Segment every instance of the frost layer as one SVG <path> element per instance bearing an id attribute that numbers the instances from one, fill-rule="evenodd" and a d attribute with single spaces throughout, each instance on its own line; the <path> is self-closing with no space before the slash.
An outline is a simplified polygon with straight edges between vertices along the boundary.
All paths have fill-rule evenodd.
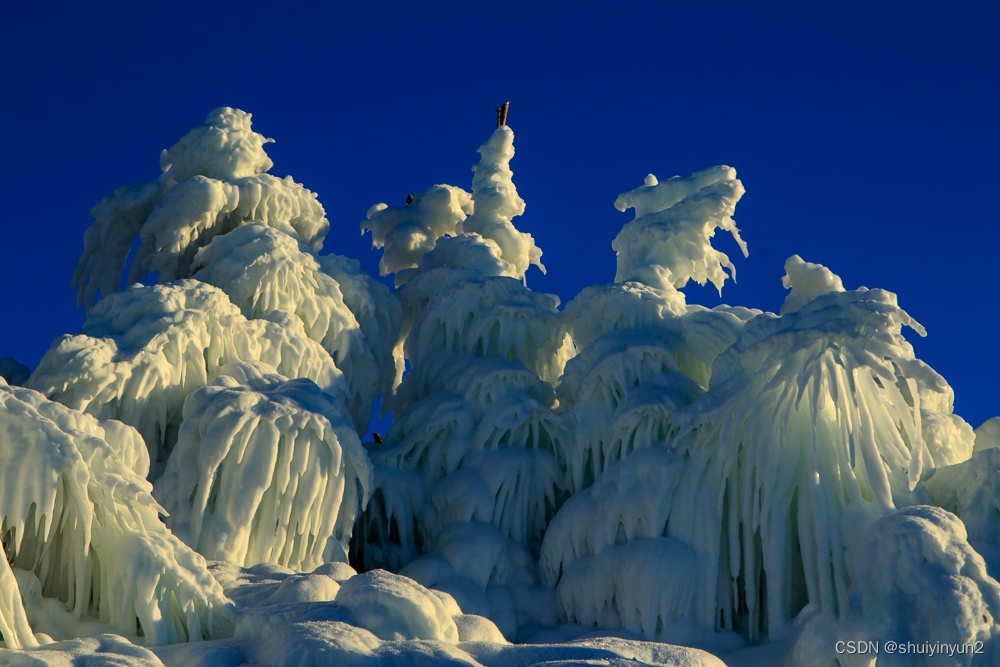
<path id="1" fill-rule="evenodd" d="M 355 519 L 367 501 L 372 485 L 370 463 L 352 427 L 330 400 L 313 382 L 272 375 L 257 377 L 245 374 L 238 379 L 225 375 L 187 397 L 177 446 L 156 486 L 156 495 L 170 515 L 167 523 L 179 537 L 208 558 L 250 565 L 269 561 L 298 570 L 311 570 L 323 562 L 347 560 L 347 547 Z"/>
<path id="2" fill-rule="evenodd" d="M 201 639 L 225 631 L 227 602 L 220 587 L 206 569 L 205 561 L 175 538 L 157 518 L 161 509 L 153 499 L 150 486 L 142 477 L 149 462 L 137 431 L 116 421 L 101 421 L 49 401 L 35 391 L 10 387 L 0 379 L 0 461 L 0 511 L 5 558 L 0 561 L 0 632 L 8 648 L 37 646 L 22 600 L 32 600 L 31 584 L 38 586 L 37 595 L 61 599 L 77 620 L 88 615 L 131 638 L 139 630 L 150 644 L 159 644 Z M 17 569 L 26 571 L 15 579 Z"/>

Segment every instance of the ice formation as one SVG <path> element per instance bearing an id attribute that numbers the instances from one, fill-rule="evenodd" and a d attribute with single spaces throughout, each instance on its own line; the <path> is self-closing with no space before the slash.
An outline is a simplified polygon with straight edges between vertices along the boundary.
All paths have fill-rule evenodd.
<path id="1" fill-rule="evenodd" d="M 405 208 L 373 207 L 362 227 L 372 231 L 375 245 L 385 247 L 382 268 L 394 268 L 403 310 L 403 351 L 412 368 L 389 403 L 397 418 L 383 446 L 371 452 L 376 466 L 376 491 L 354 539 L 357 558 L 366 567 L 401 567 L 411 563 L 426 584 L 445 586 L 460 579 L 474 583 L 468 595 L 479 600 L 491 618 L 510 617 L 513 606 L 482 597 L 493 587 L 511 584 L 508 567 L 483 568 L 476 546 L 485 542 L 503 545 L 502 553 L 522 555 L 519 582 L 530 586 L 536 579 L 530 551 L 537 551 L 545 527 L 568 492 L 564 451 L 570 431 L 565 417 L 556 413 L 553 387 L 571 350 L 560 321 L 555 297 L 530 291 L 523 283 L 525 271 L 542 256 L 529 235 L 517 231 L 509 221 L 525 209 L 512 181 L 508 163 L 513 154 L 513 133 L 506 126 L 498 128 L 481 150 L 468 207 L 458 188 L 436 185 Z M 427 214 L 428 202 L 447 201 L 452 204 L 438 207 L 436 218 Z M 509 635 L 517 633 L 517 621 L 502 624 Z"/>
<path id="2" fill-rule="evenodd" d="M 618 283 L 586 288 L 565 308 L 563 321 L 578 353 L 566 365 L 558 386 L 558 405 L 572 414 L 575 427 L 572 450 L 567 456 L 574 490 L 586 488 L 610 464 L 637 450 L 665 440 L 673 427 L 672 414 L 678 407 L 691 403 L 708 388 L 714 359 L 735 341 L 745 321 L 758 312 L 724 305 L 711 310 L 687 303 L 679 288 L 691 279 L 703 284 L 711 279 L 720 289 L 730 263 L 726 256 L 712 248 L 710 241 L 718 227 L 729 231 L 740 241 L 739 232 L 731 216 L 744 188 L 730 167 L 718 167 L 683 178 L 676 177 L 661 183 L 651 174 L 643 187 L 618 196 L 617 209 L 635 208 L 636 218 L 624 228 L 613 243 L 618 254 Z"/>
<path id="3" fill-rule="evenodd" d="M 364 281 L 357 268 L 335 258 L 320 258 L 300 239 L 260 223 L 252 223 L 216 238 L 195 256 L 194 266 L 198 268 L 193 278 L 221 288 L 248 319 L 266 319 L 290 315 L 301 320 L 305 335 L 321 344 L 345 378 L 351 392 L 350 415 L 359 428 L 368 422 L 377 390 L 390 392 L 396 375 L 393 347 L 399 324 L 399 305 L 384 286 L 370 279 Z"/>
<path id="4" fill-rule="evenodd" d="M 394 272 L 397 287 L 403 284 L 419 271 L 444 266 L 467 267 L 484 276 L 508 276 L 523 280 L 529 266 L 534 265 L 545 271 L 540 259 L 542 254 L 530 234 L 516 230 L 510 219 L 524 213 L 525 203 L 516 192 L 509 163 L 514 154 L 513 133 L 508 126 L 500 126 L 480 148 L 481 160 L 475 167 L 471 194 L 451 185 L 436 185 L 417 195 L 404 207 L 391 207 L 383 203 L 372 206 L 361 226 L 362 231 L 372 231 L 373 247 L 385 249 L 379 267 L 384 276 Z"/>
<path id="5" fill-rule="evenodd" d="M 218 376 L 221 368 L 236 361 L 263 361 L 285 377 L 308 377 L 346 406 L 351 402 L 346 379 L 323 348 L 305 335 L 301 320 L 280 312 L 273 320 L 247 320 L 222 291 L 204 283 L 184 279 L 170 285 L 146 287 L 136 286 L 107 297 L 92 309 L 80 335 L 66 335 L 52 344 L 27 385 L 75 409 L 100 417 L 118 419 L 138 428 L 150 453 L 154 477 L 160 472 L 177 438 L 185 397 Z"/>
<path id="6" fill-rule="evenodd" d="M 747 249 L 732 218 L 735 206 L 745 191 L 732 168 L 720 166 L 695 173 L 686 178 L 674 177 L 660 183 L 652 173 L 648 175 L 643 186 L 619 196 L 614 205 L 619 211 L 635 208 L 635 219 L 624 227 L 614 241 L 613 246 L 618 254 L 617 282 L 636 281 L 664 289 L 682 288 L 691 278 L 700 284 L 711 282 L 720 292 L 727 277 L 726 270 L 735 278 L 735 267 L 724 253 L 713 248 L 710 241 L 716 228 L 730 232 L 746 257 Z"/>
<path id="7" fill-rule="evenodd" d="M 156 272 L 162 282 L 189 277 L 195 253 L 217 235 L 251 222 L 261 222 L 294 233 L 318 251 L 330 226 L 316 195 L 286 176 L 284 180 L 265 173 L 273 164 L 262 148 L 269 140 L 251 129 L 251 114 L 224 106 L 211 112 L 203 125 L 193 130 L 160 157 L 162 174 L 157 180 L 120 188 L 93 208 L 95 223 L 85 233 L 85 249 L 74 275 L 74 284 L 79 290 L 79 302 L 90 306 L 98 300 L 98 291 L 105 297 L 117 291 L 125 270 L 133 240 L 140 240 L 128 274 L 129 283 L 139 281 L 149 272 Z"/>
<path id="8" fill-rule="evenodd" d="M 169 514 L 167 523 L 176 535 L 208 558 L 247 565 L 269 562 L 308 571 L 327 561 L 347 561 L 347 545 L 356 517 L 368 499 L 372 483 L 370 463 L 353 428 L 330 398 L 308 379 L 291 380 L 275 374 L 260 374 L 246 367 L 222 368 L 222 375 L 210 385 L 197 390 L 186 399 L 177 445 L 154 492 Z"/>
<path id="9" fill-rule="evenodd" d="M 620 635 L 727 650 L 768 641 L 789 647 L 792 665 L 832 664 L 837 639 L 982 643 L 982 657 L 961 656 L 939 664 L 992 664 L 1000 660 L 1000 582 L 998 417 L 975 431 L 953 412 L 953 390 L 917 357 L 902 328 L 924 331 L 884 289 L 847 289 L 831 270 L 793 255 L 785 264 L 786 298 L 779 315 L 742 307 L 693 305 L 680 290 L 690 281 L 721 287 L 736 267 L 711 241 L 720 229 L 748 253 L 733 217 L 744 186 L 725 165 L 660 182 L 654 175 L 614 203 L 636 215 L 615 238 L 616 282 L 586 288 L 567 304 L 527 288 L 526 274 L 542 252 L 512 221 L 526 210 L 512 179 L 513 131 L 501 125 L 481 147 L 470 190 L 437 184 L 397 207 L 377 203 L 362 222 L 397 288 L 394 292 L 363 273 L 355 260 L 318 253 L 329 226 L 316 196 L 290 179 L 277 179 L 248 113 L 223 107 L 164 154 L 160 179 L 120 189 L 97 205 L 74 281 L 89 312 L 82 333 L 57 339 L 34 373 L 4 358 L 0 375 L 44 393 L 0 384 L 0 458 L 20 463 L 0 468 L 5 563 L 0 563 L 0 635 L 7 648 L 113 631 L 36 648 L 31 659 L 58 665 L 87 656 L 136 664 L 372 665 L 401 661 L 475 665 L 594 664 L 719 665 L 702 651 L 615 638 Z M 360 443 L 378 394 L 395 419 L 383 442 Z M 123 275 L 164 283 L 118 289 Z M 165 645 L 201 637 L 203 647 Z M 136 647 L 136 620 L 149 648 Z"/>
<path id="10" fill-rule="evenodd" d="M 8 648 L 31 647 L 52 639 L 38 632 L 57 634 L 59 627 L 52 619 L 63 617 L 70 630 L 86 619 L 131 638 L 138 632 L 152 645 L 223 635 L 229 619 L 223 590 L 209 574 L 204 559 L 181 543 L 158 519 L 159 508 L 143 475 L 150 462 L 137 431 L 117 421 L 101 421 L 50 401 L 30 389 L 11 388 L 0 379 L 0 461 L 0 511 L 5 559 L 0 559 L 0 635 Z"/>

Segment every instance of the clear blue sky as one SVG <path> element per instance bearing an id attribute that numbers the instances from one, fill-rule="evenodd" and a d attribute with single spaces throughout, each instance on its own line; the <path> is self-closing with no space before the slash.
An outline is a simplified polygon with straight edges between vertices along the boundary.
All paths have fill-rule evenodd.
<path id="1" fill-rule="evenodd" d="M 476 149 L 492 130 L 496 103 L 511 100 L 510 124 L 516 134 L 515 181 L 528 209 L 515 223 L 536 237 L 550 274 L 529 273 L 529 286 L 570 299 L 586 285 L 614 278 L 612 239 L 630 216 L 613 210 L 613 199 L 652 172 L 663 178 L 719 164 L 734 165 L 748 190 L 736 213 L 751 256 L 744 260 L 729 243 L 740 281 L 723 292 L 725 302 L 776 310 L 786 294 L 779 281 L 789 254 L 829 266 L 849 288 L 863 285 L 896 291 L 902 306 L 927 327 L 928 339 L 913 339 L 918 355 L 942 373 L 957 390 L 957 410 L 974 425 L 1000 412 L 997 257 L 1000 235 L 994 198 L 1000 189 L 1000 11 L 996 3 L 849 2 L 845 3 L 606 3 L 600 6 L 536 2 L 332 3 L 324 9 L 287 3 L 234 3 L 212 8 L 193 3 L 131 3 L 94 10 L 95 2 L 69 10 L 15 3 L 5 10 L 0 50 L 4 155 L 0 181 L 2 273 L 0 351 L 33 367 L 56 335 L 76 330 L 82 322 L 70 284 L 92 205 L 119 185 L 157 177 L 159 154 L 219 105 L 237 106 L 254 114 L 255 129 L 278 141 L 268 147 L 278 175 L 290 174 L 320 196 L 333 226 L 325 249 L 358 258 L 373 273 L 378 260 L 357 225 L 374 202 L 402 203 L 407 194 L 440 182 L 469 187 Z M 718 303 L 711 290 L 688 289 L 689 302 Z"/>

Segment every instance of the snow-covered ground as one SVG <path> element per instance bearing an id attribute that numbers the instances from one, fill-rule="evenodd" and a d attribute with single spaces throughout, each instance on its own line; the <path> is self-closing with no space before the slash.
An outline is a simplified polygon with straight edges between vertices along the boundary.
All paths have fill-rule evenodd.
<path id="1" fill-rule="evenodd" d="M 782 283 L 790 292 L 779 314 L 743 307 L 690 305 L 681 289 L 690 281 L 722 288 L 737 267 L 710 242 L 720 229 L 748 252 L 733 216 L 744 189 L 733 168 L 721 166 L 662 181 L 652 174 L 614 204 L 636 214 L 613 242 L 619 262 L 615 283 L 590 286 L 567 304 L 527 287 L 530 266 L 543 270 L 541 248 L 513 222 L 526 208 L 513 182 L 514 132 L 500 124 L 481 146 L 470 189 L 436 184 L 397 207 L 375 204 L 362 222 L 396 287 L 392 291 L 345 257 L 320 253 L 329 227 L 319 197 L 289 177 L 278 178 L 247 113 L 223 107 L 163 154 L 158 179 L 116 190 L 97 205 L 74 280 L 89 314 L 81 332 L 58 338 L 33 372 L 11 359 L 0 360 L 0 527 L 5 555 L 0 576 L 0 664 L 279 665 L 455 664 L 460 665 L 983 665 L 1000 663 L 1000 546 L 997 448 L 1000 418 L 974 429 L 953 412 L 953 392 L 943 377 L 917 358 L 901 330 L 924 331 L 885 289 L 847 289 L 831 269 L 791 256 Z M 386 437 L 362 442 L 377 400 L 395 416 Z"/>

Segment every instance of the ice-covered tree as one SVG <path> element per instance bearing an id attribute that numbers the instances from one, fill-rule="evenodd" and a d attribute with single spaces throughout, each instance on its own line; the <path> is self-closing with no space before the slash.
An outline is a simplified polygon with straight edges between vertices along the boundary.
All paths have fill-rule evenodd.
<path id="1" fill-rule="evenodd" d="M 317 253 L 330 226 L 315 195 L 289 178 L 280 179 L 265 173 L 273 165 L 263 149 L 268 140 L 252 130 L 249 113 L 222 107 L 163 154 L 159 180 L 120 189 L 94 207 L 95 223 L 85 234 L 85 248 L 75 279 L 89 311 L 82 333 L 57 340 L 28 381 L 30 386 L 76 410 L 132 424 L 142 435 L 152 463 L 149 475 L 172 516 L 169 521 L 185 540 L 209 556 L 248 564 L 271 561 L 299 568 L 313 567 L 324 560 L 344 560 L 354 520 L 370 495 L 370 465 L 356 435 L 366 430 L 378 392 L 391 390 L 403 367 L 393 350 L 401 318 L 399 303 L 386 287 L 361 272 L 356 261 Z M 129 277 L 162 283 L 116 290 L 129 261 Z M 256 490 L 251 503 L 235 497 Z M 250 455 L 255 465 L 237 465 Z M 128 257 L 134 238 L 138 249 Z"/>
<path id="2" fill-rule="evenodd" d="M 376 466 L 376 491 L 354 545 L 364 565 L 399 568 L 426 552 L 446 559 L 454 575 L 476 581 L 482 590 L 504 578 L 472 575 L 474 541 L 455 537 L 462 530 L 494 531 L 498 543 L 512 542 L 513 551 L 537 550 L 544 529 L 566 492 L 564 446 L 569 433 L 564 417 L 553 412 L 555 394 L 550 383 L 558 377 L 569 351 L 559 320 L 557 298 L 532 292 L 523 283 L 529 265 L 539 265 L 541 253 L 529 235 L 518 231 L 510 221 L 525 209 L 512 181 L 513 131 L 501 125 L 481 148 L 470 194 L 452 186 L 434 186 L 405 207 L 373 206 L 361 227 L 372 231 L 375 247 L 384 247 L 383 272 L 395 271 L 404 312 L 403 351 L 412 368 L 389 403 L 397 418 L 383 446 L 372 452 Z M 526 556 L 519 561 L 532 581 L 532 559 Z"/>
<path id="3" fill-rule="evenodd" d="M 896 305 L 895 295 L 881 290 L 844 291 L 838 278 L 824 268 L 792 257 L 783 283 L 792 290 L 781 317 L 764 312 L 745 324 L 734 343 L 715 358 L 706 393 L 674 410 L 664 437 L 654 438 L 662 463 L 636 467 L 630 459 L 607 469 L 585 494 L 572 497 L 550 527 L 542 553 L 547 580 L 558 583 L 564 614 L 594 624 L 620 625 L 653 637 L 670 636 L 671 622 L 695 620 L 705 628 L 735 630 L 752 639 L 762 636 L 780 637 L 790 630 L 792 620 L 807 604 L 835 618 L 846 617 L 861 573 L 848 557 L 853 532 L 845 522 L 846 510 L 879 516 L 929 498 L 918 484 L 935 467 L 964 460 L 972 453 L 972 430 L 951 412 L 951 390 L 939 375 L 914 357 L 912 346 L 900 335 L 903 325 L 923 329 Z M 630 622 L 633 600 L 622 588 L 600 588 L 614 581 L 608 550 L 630 551 L 632 542 L 651 539 L 677 540 L 698 555 L 687 576 L 698 576 L 697 590 L 680 606 L 674 585 L 663 585 L 660 595 L 647 596 Z M 648 467 L 659 468 L 655 498 L 641 495 L 633 489 L 650 484 Z M 611 609 L 582 590 L 608 590 L 619 607 Z M 667 561 L 645 558 L 640 562 L 653 569 L 667 566 Z M 596 514 L 607 517 L 595 523 L 583 518 Z"/>
<path id="4" fill-rule="evenodd" d="M 565 322 L 577 353 L 566 365 L 558 390 L 560 408 L 571 411 L 576 427 L 569 463 L 574 490 L 587 487 L 611 463 L 633 451 L 665 440 L 671 428 L 673 410 L 691 402 L 708 388 L 714 358 L 734 341 L 744 322 L 756 313 L 748 309 L 723 306 L 713 309 L 687 304 L 681 289 L 690 279 L 701 284 L 711 281 L 720 291 L 729 271 L 736 274 L 728 257 L 710 245 L 716 229 L 728 230 L 747 253 L 732 216 L 744 189 L 731 167 L 716 167 L 684 177 L 674 177 L 661 182 L 650 173 L 643 186 L 620 195 L 614 203 L 619 210 L 635 208 L 635 219 L 624 227 L 613 242 L 618 262 L 616 283 L 585 288 L 565 309 Z"/>
<path id="5" fill-rule="evenodd" d="M 345 405 L 351 404 L 347 380 L 321 345 L 306 336 L 300 320 L 280 312 L 271 320 L 247 319 L 222 291 L 206 283 L 184 279 L 168 285 L 134 286 L 104 299 L 92 309 L 80 334 L 63 336 L 52 345 L 29 380 L 27 385 L 70 407 L 103 418 L 115 418 L 135 426 L 143 436 L 153 464 L 151 469 L 154 479 L 163 470 L 181 425 L 184 400 L 191 392 L 211 382 L 227 364 L 242 361 L 261 361 L 286 377 L 307 377 Z"/>

